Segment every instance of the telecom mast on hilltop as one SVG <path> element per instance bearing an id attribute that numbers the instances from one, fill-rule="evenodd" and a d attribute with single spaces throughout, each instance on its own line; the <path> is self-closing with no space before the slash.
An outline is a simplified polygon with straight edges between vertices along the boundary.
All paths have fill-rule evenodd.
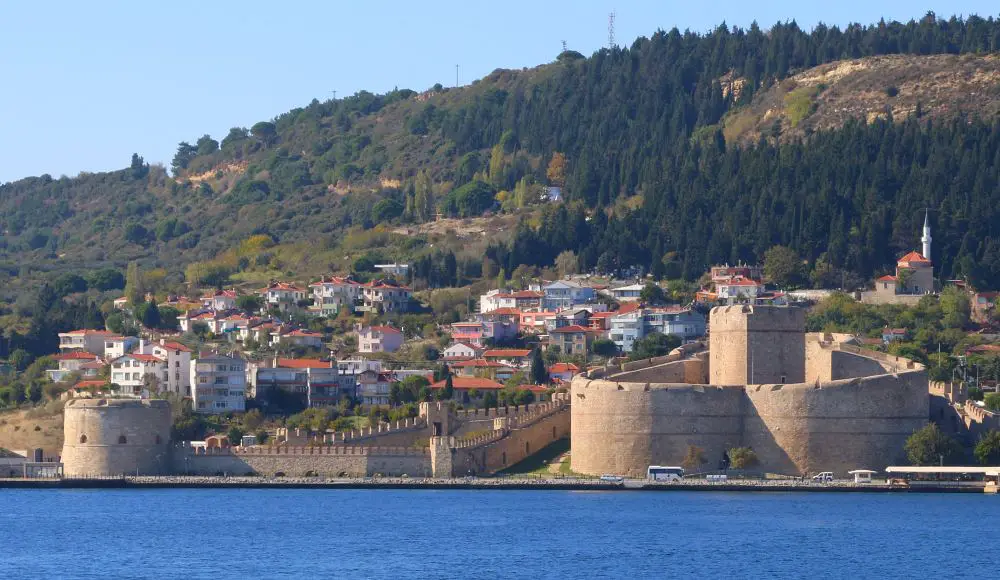
<path id="1" fill-rule="evenodd" d="M 615 46 L 615 34 L 614 30 L 616 13 L 612 11 L 609 15 L 608 20 L 608 46 L 609 50 L 613 50 Z"/>

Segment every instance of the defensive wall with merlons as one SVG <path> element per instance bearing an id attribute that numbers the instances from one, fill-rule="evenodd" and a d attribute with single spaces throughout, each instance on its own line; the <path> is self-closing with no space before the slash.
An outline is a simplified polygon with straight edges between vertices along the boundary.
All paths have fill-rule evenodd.
<path id="1" fill-rule="evenodd" d="M 805 333 L 802 312 L 788 307 L 731 306 L 712 309 L 708 357 L 703 351 L 704 345 L 686 345 L 667 356 L 593 371 L 575 378 L 571 387 L 572 409 L 571 463 L 574 471 L 596 475 L 607 473 L 642 476 L 649 465 L 681 465 L 690 452 L 699 448 L 706 463 L 688 468 L 714 470 L 730 448 L 752 447 L 763 471 L 798 475 L 826 471 L 844 472 L 860 468 L 880 469 L 904 459 L 903 445 L 910 434 L 928 422 L 928 380 L 923 366 L 910 360 L 863 349 L 831 335 Z M 690 379 L 708 377 L 711 384 Z M 710 379 L 733 381 L 718 384 Z"/>
<path id="2" fill-rule="evenodd" d="M 432 402 L 420 403 L 420 417 L 353 433 L 347 437 L 325 441 L 323 435 L 287 432 L 272 445 L 214 448 L 183 442 L 170 444 L 170 409 L 167 401 L 110 400 L 71 400 L 66 406 L 64 462 L 67 475 L 80 476 L 193 474 L 197 475 L 266 475 L 352 477 L 377 475 L 427 477 L 451 477 L 456 470 L 477 475 L 491 474 L 536 452 L 555 440 L 569 436 L 568 396 L 564 393 L 554 395 L 551 401 L 522 406 L 483 410 L 455 410 L 448 403 Z"/>

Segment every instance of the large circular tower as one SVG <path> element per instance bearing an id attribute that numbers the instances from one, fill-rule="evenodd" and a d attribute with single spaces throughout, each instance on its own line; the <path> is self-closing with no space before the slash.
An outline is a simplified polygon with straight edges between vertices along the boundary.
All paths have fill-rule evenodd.
<path id="1" fill-rule="evenodd" d="M 168 401 L 159 400 L 98 399 L 75 399 L 67 402 L 64 411 L 64 442 L 62 458 L 65 476 L 100 476 L 130 474 L 149 475 L 161 475 L 169 472 L 171 411 Z"/>

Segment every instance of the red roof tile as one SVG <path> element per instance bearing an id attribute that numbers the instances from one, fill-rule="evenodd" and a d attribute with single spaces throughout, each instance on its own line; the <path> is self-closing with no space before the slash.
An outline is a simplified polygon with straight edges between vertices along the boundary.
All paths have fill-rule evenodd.
<path id="1" fill-rule="evenodd" d="M 580 368 L 576 365 L 572 363 L 564 363 L 560 362 L 552 365 L 549 369 L 549 373 L 580 372 Z"/>
<path id="2" fill-rule="evenodd" d="M 83 360 L 92 361 L 97 360 L 98 357 L 88 352 L 78 351 L 74 351 L 68 353 L 55 355 L 51 358 L 58 361 L 67 360 Z"/>
<path id="3" fill-rule="evenodd" d="M 591 329 L 578 325 L 570 325 L 566 326 L 552 330 L 551 333 L 586 333 Z"/>
<path id="4" fill-rule="evenodd" d="M 503 315 L 520 315 L 520 310 L 516 308 L 506 307 L 498 308 L 488 312 L 484 313 L 484 315 L 492 315 L 496 316 Z"/>
<path id="5" fill-rule="evenodd" d="M 192 350 L 186 346 L 178 342 L 166 342 L 159 346 L 171 350 L 177 350 L 183 352 L 192 352 Z"/>
<path id="6" fill-rule="evenodd" d="M 886 275 L 877 279 L 877 281 L 884 282 L 896 282 L 897 280 L 896 276 L 890 275 Z"/>
<path id="7" fill-rule="evenodd" d="M 366 330 L 385 333 L 397 334 L 401 334 L 401 331 L 392 327 L 388 326 L 372 326 L 362 330 Z"/>
<path id="8" fill-rule="evenodd" d="M 452 376 L 452 384 L 454 389 L 461 390 L 477 389 L 480 390 L 500 390 L 504 386 L 495 381 L 489 379 L 477 377 L 472 377 Z M 430 389 L 440 389 L 444 388 L 446 384 L 446 379 L 430 385 Z"/>
<path id="9" fill-rule="evenodd" d="M 454 368 L 497 368 L 505 366 L 492 361 L 488 361 L 481 359 L 473 359 L 471 360 L 457 362 L 451 366 Z"/>
<path id="10" fill-rule="evenodd" d="M 491 350 L 484 351 L 483 357 L 488 358 L 515 357 L 525 357 L 530 355 L 532 351 L 529 349 L 495 349 Z"/>
<path id="11" fill-rule="evenodd" d="M 911 251 L 911 252 L 902 257 L 897 261 L 900 263 L 928 263 L 931 261 L 919 253 L 915 251 Z"/>
<path id="12" fill-rule="evenodd" d="M 277 361 L 277 367 L 282 368 L 331 368 L 331 362 L 318 359 L 295 359 L 279 358 Z"/>

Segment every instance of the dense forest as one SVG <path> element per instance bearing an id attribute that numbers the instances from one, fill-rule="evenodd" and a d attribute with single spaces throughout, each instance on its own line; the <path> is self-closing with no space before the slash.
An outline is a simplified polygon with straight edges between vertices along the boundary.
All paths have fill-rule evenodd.
<path id="1" fill-rule="evenodd" d="M 0 251 L 11 266 L 0 272 L 16 277 L 29 256 L 43 269 L 62 254 L 86 266 L 119 265 L 134 257 L 179 271 L 186 262 L 212 257 L 251 235 L 268 235 L 278 244 L 322 237 L 327 247 L 336 245 L 346 229 L 431 221 L 437 212 L 466 218 L 490 211 L 533 210 L 509 240 L 494 243 L 486 252 L 492 263 L 510 273 L 520 264 L 551 265 L 558 254 L 572 251 L 581 269 L 611 272 L 632 267 L 670 278 L 696 279 L 713 261 L 757 260 L 773 245 L 787 245 L 808 262 L 815 286 L 853 285 L 890 268 L 897 254 L 916 246 L 924 209 L 930 209 L 935 240 L 933 259 L 943 277 L 964 276 L 981 286 L 1000 287 L 997 119 L 928 105 L 903 118 L 858 119 L 836 129 L 783 140 L 781 122 L 749 147 L 726 141 L 723 130 L 726 115 L 749 105 L 759 94 L 795 73 L 823 63 L 888 54 L 964 54 L 978 59 L 1000 50 L 1000 19 L 941 19 L 930 13 L 918 21 L 801 29 L 793 22 L 743 29 L 721 25 L 708 34 L 662 30 L 625 48 L 603 49 L 586 58 L 569 50 L 549 64 L 525 71 L 498 71 L 467 87 L 366 94 L 311 104 L 245 128 L 234 127 L 220 142 L 207 135 L 180 145 L 172 164 L 173 177 L 136 156 L 126 171 L 54 180 L 46 175 L 0 186 L 4 233 Z M 542 186 L 561 186 L 565 203 L 539 210 L 535 201 Z"/>

